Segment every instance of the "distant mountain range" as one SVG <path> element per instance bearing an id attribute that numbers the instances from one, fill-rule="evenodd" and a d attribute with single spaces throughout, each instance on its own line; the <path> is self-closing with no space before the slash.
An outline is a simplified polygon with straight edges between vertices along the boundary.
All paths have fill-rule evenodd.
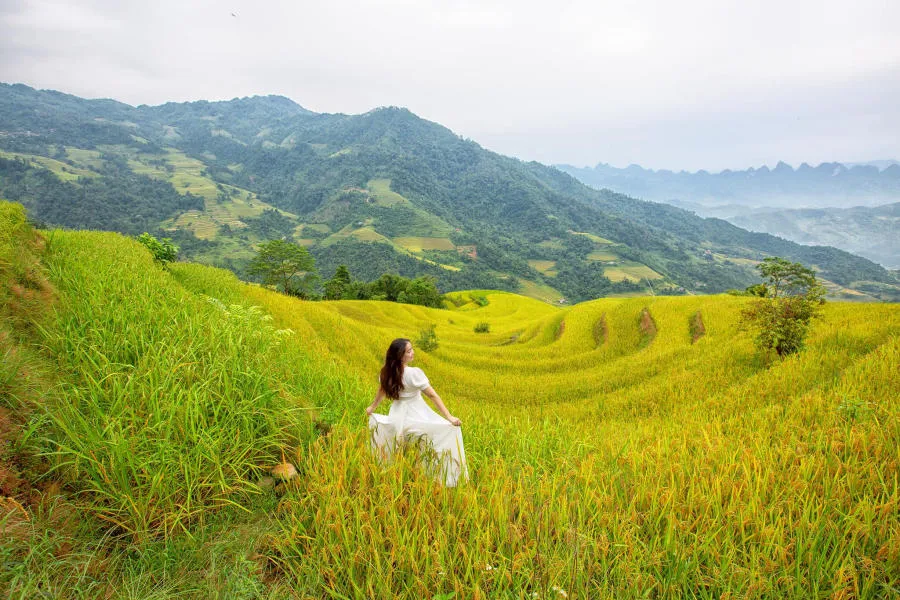
<path id="1" fill-rule="evenodd" d="M 111 100 L 89 100 L 21 85 L 0 84 L 0 197 L 24 203 L 33 218 L 47 225 L 113 230 L 135 235 L 144 231 L 174 238 L 186 257 L 242 272 L 259 242 L 277 237 L 307 246 L 326 279 L 343 262 L 357 278 L 370 279 L 390 270 L 405 276 L 434 275 L 441 289 L 506 288 L 547 300 L 577 301 L 605 295 L 707 293 L 742 287 L 759 280 L 752 265 L 766 256 L 777 255 L 816 266 L 835 293 L 855 298 L 900 298 L 897 277 L 872 261 L 833 248 L 798 245 L 773 236 L 746 231 L 719 219 L 706 219 L 667 204 L 641 201 L 616 192 L 594 190 L 555 168 L 500 156 L 402 108 L 379 108 L 361 115 L 312 113 L 287 98 L 273 96 L 134 107 Z"/>
<path id="2" fill-rule="evenodd" d="M 803 163 L 796 169 L 781 161 L 773 170 L 766 166 L 737 171 L 727 170 L 718 173 L 654 170 L 632 165 L 626 168 L 618 168 L 602 163 L 593 168 L 579 168 L 568 165 L 556 165 L 559 169 L 596 188 L 608 188 L 636 198 L 660 202 L 683 202 L 710 207 L 734 205 L 745 207 L 768 207 L 784 209 L 833 207 L 876 206 L 900 201 L 900 165 L 893 161 L 877 161 L 878 167 L 873 164 L 849 166 L 835 162 L 823 163 L 815 167 Z"/>
<path id="3" fill-rule="evenodd" d="M 691 211 L 701 216 L 722 218 L 749 230 L 768 233 L 801 243 L 835 246 L 867 257 L 891 268 L 900 268 L 900 226 L 896 206 L 900 199 L 900 163 L 892 159 L 855 164 L 823 163 L 815 167 L 805 164 L 796 169 L 781 161 L 773 170 L 765 167 L 736 171 L 727 170 L 714 174 L 703 171 L 693 173 L 649 170 L 635 165 L 622 169 L 599 163 L 595 168 L 578 168 L 567 165 L 556 166 L 596 189 L 609 189 L 642 199 L 668 203 Z"/>

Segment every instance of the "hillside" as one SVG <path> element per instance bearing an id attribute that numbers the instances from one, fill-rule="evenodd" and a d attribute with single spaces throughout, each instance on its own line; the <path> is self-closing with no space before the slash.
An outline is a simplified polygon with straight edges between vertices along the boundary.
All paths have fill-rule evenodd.
<path id="1" fill-rule="evenodd" d="M 695 173 L 648 170 L 635 165 L 621 170 L 601 163 L 592 169 L 560 165 L 560 169 L 587 184 L 599 188 L 607 188 L 639 198 L 670 204 L 704 217 L 720 218 L 747 230 L 766 233 L 801 244 L 831 246 L 865 257 L 888 268 L 896 268 L 900 263 L 900 248 L 896 246 L 897 230 L 895 206 L 900 198 L 900 164 L 884 160 L 881 168 L 871 165 L 845 165 L 838 163 L 824 163 L 814 168 L 803 163 L 797 170 L 781 162 L 775 169 L 762 168 L 713 174 L 702 171 Z"/>
<path id="2" fill-rule="evenodd" d="M 882 206 L 868 207 L 779 210 L 759 210 L 747 215 L 734 216 L 728 220 L 751 231 L 760 231 L 807 244 L 822 244 L 841 248 L 867 258 L 891 269 L 900 269 L 900 201 Z"/>
<path id="3" fill-rule="evenodd" d="M 0 588 L 7 597 L 176 597 L 280 598 L 311 597 L 564 597 L 746 597 L 890 596 L 899 583 L 897 449 L 900 445 L 900 309 L 890 304 L 829 303 L 802 353 L 770 365 L 754 353 L 749 334 L 738 329 L 737 316 L 748 299 L 725 296 L 602 299 L 563 309 L 497 290 L 457 292 L 444 309 L 361 301 L 305 302 L 240 282 L 228 271 L 186 262 L 161 268 L 138 243 L 115 233 L 31 230 L 18 206 L 0 202 L 0 445 L 3 489 Z M 432 323 L 441 345 L 416 359 L 456 415 L 462 417 L 471 482 L 455 490 L 442 490 L 419 471 L 413 452 L 383 466 L 369 453 L 362 410 L 374 393 L 372 382 L 387 343 L 396 336 L 414 337 Z M 266 471 L 284 460 L 296 465 L 300 476 L 273 492 Z M 488 334 L 473 331 L 481 321 L 489 324 Z"/>
<path id="4" fill-rule="evenodd" d="M 434 275 L 442 290 L 485 288 L 526 291 L 542 297 L 567 297 L 571 302 L 611 295 L 710 293 L 755 283 L 754 261 L 775 254 L 816 266 L 836 292 L 859 298 L 891 298 L 900 293 L 896 277 L 872 262 L 831 248 L 809 248 L 660 205 L 588 188 L 553 168 L 497 155 L 399 107 L 377 109 L 361 115 L 316 114 L 282 97 L 255 97 L 222 102 L 201 102 L 133 107 L 109 100 L 86 100 L 55 92 L 4 84 L 0 86 L 0 195 L 23 203 L 39 223 L 171 236 L 182 248 L 182 256 L 242 273 L 256 243 L 277 237 L 288 237 L 309 248 L 326 278 L 343 261 L 357 278 L 370 279 L 390 270 L 406 276 Z"/>

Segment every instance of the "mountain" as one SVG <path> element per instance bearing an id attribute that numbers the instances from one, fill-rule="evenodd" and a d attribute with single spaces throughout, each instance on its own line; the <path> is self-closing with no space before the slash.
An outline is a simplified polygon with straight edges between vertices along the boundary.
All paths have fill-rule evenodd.
<path id="1" fill-rule="evenodd" d="M 566 165 L 558 167 L 592 187 L 611 189 L 646 199 L 669 203 L 702 216 L 722 218 L 745 229 L 773 234 L 799 243 L 834 246 L 866 257 L 890 268 L 900 266 L 900 248 L 896 245 L 897 229 L 893 206 L 900 200 L 900 165 L 893 161 L 873 161 L 851 165 L 824 163 L 814 168 L 804 163 L 796 170 L 781 161 L 775 169 L 762 168 L 713 174 L 703 171 L 695 173 L 647 170 L 635 165 L 621 170 L 602 164 L 592 169 L 580 169 Z"/>
<path id="2" fill-rule="evenodd" d="M 748 230 L 765 232 L 806 244 L 824 244 L 840 248 L 870 259 L 891 269 L 900 269 L 900 202 L 877 207 L 855 207 L 847 209 L 834 208 L 779 210 L 760 210 L 749 214 L 732 217 L 728 220 Z"/>
<path id="3" fill-rule="evenodd" d="M 892 298 L 898 283 L 891 273 L 867 260 L 833 248 L 801 246 L 766 234 L 751 233 L 718 219 L 705 219 L 679 208 L 593 189 L 555 168 L 501 156 L 399 107 L 380 108 L 360 115 L 314 113 L 286 98 L 272 96 L 134 107 L 111 100 L 89 100 L 20 85 L 0 84 L 0 196 L 24 203 L 33 218 L 48 225 L 116 230 L 131 234 L 147 231 L 172 237 L 188 257 L 242 272 L 259 241 L 287 237 L 310 248 L 322 275 L 328 278 L 339 263 L 347 263 L 356 278 L 370 279 L 390 270 L 408 276 L 427 274 L 437 277 L 441 289 L 492 288 L 522 291 L 536 297 L 574 301 L 614 294 L 718 292 L 756 282 L 753 262 L 772 254 L 815 265 L 823 277 L 848 294 Z"/>
<path id="4" fill-rule="evenodd" d="M 685 202 L 709 208 L 719 208 L 724 206 L 790 208 L 876 206 L 900 201 L 900 166 L 892 161 L 876 161 L 882 167 L 869 164 L 850 166 L 835 162 L 823 163 L 815 167 L 803 163 L 796 169 L 781 161 L 773 170 L 766 166 L 739 171 L 726 170 L 715 174 L 702 170 L 695 173 L 645 169 L 635 164 L 623 169 L 601 163 L 593 168 L 580 168 L 569 165 L 556 165 L 559 169 L 596 188 L 609 188 L 634 197 L 660 202 Z"/>

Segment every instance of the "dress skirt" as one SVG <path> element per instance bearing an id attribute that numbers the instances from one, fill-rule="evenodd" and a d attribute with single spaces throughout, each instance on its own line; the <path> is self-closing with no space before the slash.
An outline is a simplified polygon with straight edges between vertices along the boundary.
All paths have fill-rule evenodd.
<path id="1" fill-rule="evenodd" d="M 373 448 L 382 457 L 389 458 L 398 442 L 413 443 L 425 443 L 428 449 L 434 451 L 431 459 L 426 459 L 426 468 L 430 472 L 447 487 L 453 487 L 468 477 L 461 427 L 455 426 L 433 410 L 418 393 L 414 398 L 393 400 L 387 415 L 373 413 L 369 419 L 369 426 Z"/>

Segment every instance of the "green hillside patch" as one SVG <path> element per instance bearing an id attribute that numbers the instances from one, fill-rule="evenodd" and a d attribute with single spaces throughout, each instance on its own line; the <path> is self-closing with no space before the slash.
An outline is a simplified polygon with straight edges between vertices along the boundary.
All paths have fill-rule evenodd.
<path id="1" fill-rule="evenodd" d="M 366 226 L 354 230 L 349 234 L 361 241 L 368 242 L 380 242 L 391 243 L 389 239 L 375 231 L 371 226 Z"/>
<path id="2" fill-rule="evenodd" d="M 520 285 L 519 294 L 545 302 L 552 304 L 558 304 L 563 297 L 559 291 L 546 284 L 541 284 L 528 280 L 519 278 Z"/>
<path id="3" fill-rule="evenodd" d="M 96 170 L 103 167 L 104 162 L 99 151 L 95 150 L 91 150 L 72 147 L 65 147 L 65 152 L 68 159 L 72 161 L 77 165 L 86 169 Z"/>
<path id="4" fill-rule="evenodd" d="M 219 192 L 215 182 L 202 174 L 206 167 L 204 163 L 179 151 L 168 149 L 167 153 L 162 159 L 174 169 L 173 173 L 148 164 L 141 159 L 129 161 L 129 165 L 135 172 L 166 177 L 180 193 L 189 192 L 194 195 L 200 196 L 208 200 L 214 200 Z"/>
<path id="5" fill-rule="evenodd" d="M 421 252 L 425 250 L 444 250 L 451 251 L 456 249 L 455 245 L 448 238 L 428 237 L 414 237 L 402 237 L 394 238 L 393 241 L 400 246 L 413 252 Z"/>
<path id="6" fill-rule="evenodd" d="M 588 254 L 586 258 L 590 261 L 605 262 L 614 261 L 618 259 L 618 256 L 610 252 L 604 251 L 595 251 Z"/>
<path id="7" fill-rule="evenodd" d="M 406 198 L 390 189 L 391 179 L 373 179 L 368 182 L 367 187 L 371 193 L 377 205 L 386 207 L 408 203 Z"/>
<path id="8" fill-rule="evenodd" d="M 557 261 L 552 260 L 530 259 L 527 262 L 530 266 L 542 274 L 552 277 L 557 275 L 556 267 Z"/>
<path id="9" fill-rule="evenodd" d="M 604 268 L 603 272 L 605 277 L 615 282 L 627 280 L 634 282 L 639 282 L 644 279 L 652 280 L 661 279 L 663 276 L 643 264 L 631 262 L 627 262 L 619 265 Z"/>
<path id="10" fill-rule="evenodd" d="M 537 244 L 538 247 L 556 250 L 563 250 L 565 247 L 561 240 L 557 238 L 542 241 Z"/>
<path id="11" fill-rule="evenodd" d="M 589 233 L 583 232 L 579 232 L 570 230 L 567 232 L 573 235 L 578 235 L 586 237 L 592 241 L 597 244 L 603 245 L 607 245 L 614 244 L 614 242 L 596 235 Z"/>
<path id="12" fill-rule="evenodd" d="M 211 215 L 201 211 L 193 210 L 181 214 L 176 218 L 164 224 L 164 229 L 190 231 L 196 237 L 200 239 L 210 240 L 215 238 L 220 226 Z"/>
<path id="13" fill-rule="evenodd" d="M 4 158 L 9 160 L 16 159 L 22 160 L 31 165 L 49 170 L 61 180 L 66 182 L 77 183 L 80 177 L 98 177 L 98 173 L 84 168 L 76 167 L 60 161 L 46 157 L 35 155 L 12 152 L 8 152 L 0 150 L 0 158 Z"/>

